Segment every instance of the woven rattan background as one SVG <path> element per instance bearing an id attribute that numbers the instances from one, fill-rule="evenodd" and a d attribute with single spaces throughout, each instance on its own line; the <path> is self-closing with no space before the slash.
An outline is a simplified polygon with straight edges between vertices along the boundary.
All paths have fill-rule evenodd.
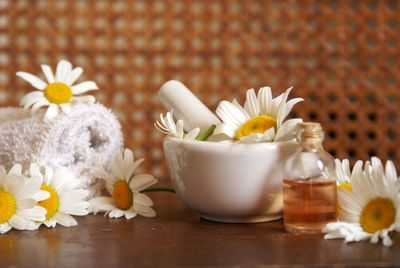
<path id="1" fill-rule="evenodd" d="M 396 1 L 333 1 L 300 0 L 296 1 L 185 0 L 127 1 L 101 0 L 53 0 L 0 0 L 0 106 L 17 105 L 21 96 L 32 89 L 29 84 L 16 77 L 15 73 L 18 69 L 41 75 L 40 64 L 45 63 L 55 67 L 58 60 L 64 58 L 84 68 L 84 79 L 95 80 L 102 89 L 95 96 L 117 114 L 123 126 L 126 146 L 133 149 L 137 156 L 146 158 L 142 171 L 152 172 L 155 176 L 165 176 L 167 172 L 163 161 L 162 136 L 154 130 L 153 122 L 163 110 L 154 95 L 162 83 L 170 79 L 178 79 L 185 83 L 214 111 L 220 100 L 238 97 L 241 103 L 246 89 L 270 84 L 275 95 L 292 85 L 296 87 L 291 95 L 305 98 L 306 102 L 295 107 L 293 114 L 306 120 L 321 121 L 327 135 L 325 147 L 337 157 L 366 160 L 372 155 L 395 160 L 396 166 L 400 166 L 399 98 L 400 34 L 400 3 Z"/>

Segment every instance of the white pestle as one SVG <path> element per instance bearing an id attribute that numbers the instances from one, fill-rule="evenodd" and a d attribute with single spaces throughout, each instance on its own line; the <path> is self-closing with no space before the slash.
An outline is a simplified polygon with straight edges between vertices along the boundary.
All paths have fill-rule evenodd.
<path id="1" fill-rule="evenodd" d="M 217 125 L 221 123 L 219 119 L 181 82 L 174 80 L 170 80 L 162 85 L 158 93 L 158 97 L 162 105 L 168 110 L 173 109 L 173 116 L 178 120 L 183 118 L 184 124 L 184 130 L 189 131 L 196 127 L 200 127 L 200 133 L 205 131 L 213 124 Z"/>

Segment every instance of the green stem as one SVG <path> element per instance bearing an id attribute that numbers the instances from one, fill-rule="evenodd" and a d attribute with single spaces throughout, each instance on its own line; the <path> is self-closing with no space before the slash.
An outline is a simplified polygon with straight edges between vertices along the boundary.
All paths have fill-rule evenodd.
<path id="1" fill-rule="evenodd" d="M 212 124 L 214 125 L 212 125 L 204 132 L 199 136 L 196 139 L 196 140 L 203 141 L 207 140 L 208 137 L 212 135 L 216 127 L 216 125 Z"/>
<path id="2" fill-rule="evenodd" d="M 144 190 L 140 191 L 143 193 L 144 192 L 149 192 L 162 191 L 175 193 L 175 190 L 173 188 L 163 187 L 152 187 L 148 188 Z"/>

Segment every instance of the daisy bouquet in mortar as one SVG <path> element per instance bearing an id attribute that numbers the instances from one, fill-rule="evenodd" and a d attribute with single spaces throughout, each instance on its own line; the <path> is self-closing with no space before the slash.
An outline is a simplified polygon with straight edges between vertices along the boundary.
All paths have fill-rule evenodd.
<path id="1" fill-rule="evenodd" d="M 271 87 L 264 87 L 260 89 L 256 95 L 254 89 L 247 90 L 246 99 L 243 108 L 235 99 L 231 102 L 225 101 L 221 101 L 216 110 L 216 113 L 221 121 L 181 83 L 176 81 L 169 81 L 162 86 L 159 93 L 159 97 L 161 102 L 166 108 L 171 110 L 164 116 L 160 114 L 160 121 L 155 122 L 155 127 L 162 133 L 182 139 L 190 139 L 205 140 L 212 135 L 216 136 L 221 134 L 225 137 L 221 140 L 245 143 L 282 141 L 292 139 L 293 130 L 297 123 L 302 122 L 299 118 L 285 120 L 289 114 L 294 105 L 304 100 L 301 98 L 296 98 L 288 101 L 288 97 L 292 89 L 290 88 L 276 98 L 272 97 Z M 179 119 L 176 123 L 173 119 L 173 115 Z"/>
<path id="2" fill-rule="evenodd" d="M 171 179 L 177 193 L 184 203 L 200 213 L 201 217 L 215 221 L 230 222 L 255 222 L 272 220 L 280 217 L 282 197 L 278 190 L 274 192 L 257 191 L 257 187 L 273 187 L 272 183 L 256 184 L 257 176 L 252 173 L 259 173 L 258 164 L 243 165 L 250 157 L 251 151 L 238 149 L 234 146 L 266 146 L 292 142 L 302 120 L 297 118 L 285 120 L 293 106 L 303 99 L 297 98 L 287 101 L 291 88 L 273 99 L 270 87 L 261 88 L 257 93 L 252 89 L 247 91 L 244 106 L 235 101 L 221 101 L 216 110 L 217 118 L 204 106 L 180 82 L 170 81 L 163 85 L 158 95 L 164 107 L 171 110 L 164 115 L 154 125 L 159 131 L 167 135 L 164 144 L 165 155 Z M 367 240 L 376 243 L 381 239 L 386 247 L 392 245 L 391 233 L 400 231 L 399 194 L 400 185 L 393 163 L 388 161 L 384 169 L 381 160 L 375 157 L 364 163 L 358 161 L 351 173 L 348 159 L 341 161 L 328 156 L 327 162 L 331 161 L 329 176 L 337 186 L 333 188 L 335 198 L 333 220 L 318 231 L 325 232 L 325 239 L 344 238 L 346 243 Z M 273 162 L 275 174 L 284 168 L 288 159 L 300 149 L 292 149 L 278 162 L 272 155 L 262 154 L 263 159 L 250 159 L 268 167 L 268 162 Z M 307 146 L 322 142 L 323 134 L 318 124 L 311 124 L 311 139 L 307 139 Z M 272 170 L 263 170 L 262 175 L 270 176 L 269 181 L 274 180 L 282 183 L 282 173 L 275 178 L 264 172 Z M 274 201 L 261 199 L 264 194 L 268 194 Z M 219 153 L 219 146 L 228 153 Z M 244 197 L 240 194 L 247 191 L 248 195 Z M 299 146 L 293 143 L 288 147 Z M 249 195 L 258 197 L 252 200 Z M 305 164 L 306 170 L 311 165 Z M 231 161 L 223 161 L 225 157 Z M 279 154 L 279 150 L 272 153 Z M 240 169 L 249 169 L 244 172 Z M 236 163 L 235 156 L 239 159 Z"/>
<path id="3" fill-rule="evenodd" d="M 47 158 L 36 158 L 40 163 L 15 163 L 7 170 L 0 161 L 0 235 L 12 229 L 21 230 L 34 230 L 41 226 L 54 227 L 58 224 L 67 227 L 74 226 L 79 223 L 71 216 L 82 216 L 92 213 L 104 212 L 106 216 L 113 218 L 123 217 L 130 219 L 138 214 L 147 217 L 152 217 L 156 215 L 155 211 L 151 208 L 153 204 L 152 200 L 142 192 L 153 190 L 148 188 L 156 183 L 157 179 L 149 174 L 134 174 L 144 159 L 135 159 L 131 150 L 126 149 L 122 152 L 120 148 L 109 161 L 104 161 L 111 164 L 104 166 L 91 166 L 90 174 L 103 181 L 109 194 L 105 196 L 97 196 L 88 200 L 90 188 L 96 186 L 82 187 L 81 178 L 68 167 L 56 163 L 62 163 L 62 159 L 48 162 Z M 21 99 L 21 104 L 28 113 L 18 111 L 22 126 L 32 118 L 40 118 L 44 131 L 48 131 L 48 127 L 61 118 L 65 122 L 77 120 L 72 115 L 75 109 L 84 110 L 95 103 L 95 97 L 90 95 L 81 95 L 91 90 L 97 90 L 98 86 L 92 80 L 74 84 L 83 71 L 80 67 L 72 68 L 72 64 L 64 59 L 58 63 L 55 74 L 48 65 L 41 65 L 47 83 L 37 76 L 24 72 L 18 72 L 17 75 L 31 84 L 37 90 L 29 93 Z M 12 123 L 5 122 L 4 133 L 8 134 L 14 132 Z M 89 142 L 99 143 L 103 133 L 96 133 L 101 137 L 86 137 Z M 29 152 L 22 152 L 24 156 L 30 159 Z M 92 153 L 93 157 L 104 157 Z M 9 144 L 7 148 L 13 148 L 13 144 Z"/>

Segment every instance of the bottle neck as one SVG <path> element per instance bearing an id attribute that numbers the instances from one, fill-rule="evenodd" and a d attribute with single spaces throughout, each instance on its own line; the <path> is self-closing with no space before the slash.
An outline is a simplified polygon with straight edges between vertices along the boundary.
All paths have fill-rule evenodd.
<path id="1" fill-rule="evenodd" d="M 311 138 L 306 138 L 299 141 L 299 144 L 302 149 L 302 152 L 313 152 L 322 151 L 323 149 L 322 145 L 323 139 L 322 137 L 315 137 Z"/>

